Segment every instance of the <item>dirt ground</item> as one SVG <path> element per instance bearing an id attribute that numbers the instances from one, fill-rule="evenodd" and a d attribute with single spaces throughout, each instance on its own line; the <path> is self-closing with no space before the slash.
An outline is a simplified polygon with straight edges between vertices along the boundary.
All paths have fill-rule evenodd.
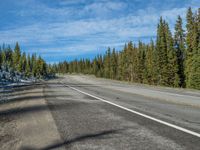
<path id="1" fill-rule="evenodd" d="M 16 118 L 12 116 L 1 116 L 0 119 L 0 149 L 15 149 L 17 148 L 17 144 L 19 140 L 18 141 L 17 135 L 18 135 L 16 127 Z M 7 105 L 7 109 L 8 108 L 13 106 Z M 1 106 L 0 109 L 2 110 Z"/>
<path id="2" fill-rule="evenodd" d="M 5 150 L 10 150 L 37 149 L 41 149 L 46 146 L 55 143 L 62 141 L 58 132 L 57 133 L 57 128 L 55 124 L 51 114 L 46 103 L 45 98 L 43 94 L 43 89 L 44 85 L 40 84 L 36 85 L 29 85 L 11 88 L 9 88 L 9 92 L 1 92 L 0 115 L 0 149 Z"/>

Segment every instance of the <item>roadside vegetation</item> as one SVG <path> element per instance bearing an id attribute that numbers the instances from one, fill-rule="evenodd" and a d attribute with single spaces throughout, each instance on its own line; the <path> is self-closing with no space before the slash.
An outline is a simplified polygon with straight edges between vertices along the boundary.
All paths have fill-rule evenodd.
<path id="1" fill-rule="evenodd" d="M 40 56 L 38 58 L 35 53 L 31 56 L 28 54 L 27 56 L 25 52 L 22 53 L 20 49 L 20 47 L 18 43 L 17 42 L 13 51 L 9 45 L 7 47 L 4 43 L 0 48 L 0 83 L 15 82 L 19 82 L 23 80 L 35 81 L 36 79 L 40 79 L 49 78 L 54 76 L 54 72 L 51 66 L 46 63 Z"/>
<path id="2" fill-rule="evenodd" d="M 142 83 L 153 85 L 157 85 L 174 87 L 191 88 L 200 89 L 200 8 L 194 13 L 191 8 L 189 8 L 186 15 L 186 25 L 187 26 L 183 27 L 182 17 L 178 16 L 175 26 L 175 31 L 173 35 L 171 31 L 167 22 L 161 17 L 157 27 L 157 36 L 156 40 L 151 40 L 150 44 L 146 44 L 141 41 L 138 42 L 138 44 L 133 44 L 132 42 L 126 43 L 122 51 L 117 51 L 109 48 L 104 55 L 100 55 L 96 56 L 93 60 L 87 59 L 76 60 L 69 62 L 65 61 L 53 66 L 56 72 L 63 73 L 76 73 L 93 74 L 99 77 Z"/>

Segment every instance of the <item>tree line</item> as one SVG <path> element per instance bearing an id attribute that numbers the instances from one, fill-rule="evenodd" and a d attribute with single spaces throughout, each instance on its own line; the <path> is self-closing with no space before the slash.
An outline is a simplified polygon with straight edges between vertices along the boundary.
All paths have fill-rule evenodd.
<path id="1" fill-rule="evenodd" d="M 58 73 L 76 73 L 93 74 L 99 77 L 128 81 L 147 84 L 153 85 L 157 85 L 175 87 L 191 88 L 200 89 L 200 8 L 194 14 L 191 8 L 189 8 L 186 15 L 186 31 L 184 30 L 183 25 L 182 18 L 178 16 L 175 26 L 175 31 L 173 35 L 170 29 L 168 23 L 161 17 L 157 27 L 157 36 L 155 41 L 151 40 L 151 42 L 147 44 L 139 41 L 137 45 L 131 42 L 127 43 L 121 51 L 117 51 L 109 48 L 104 55 L 100 55 L 96 56 L 93 60 L 87 59 L 76 60 L 69 62 L 65 61 L 53 66 Z"/>
<path id="2" fill-rule="evenodd" d="M 9 77 L 12 78 L 16 76 L 16 75 L 20 75 L 21 77 L 28 78 L 32 78 L 30 77 L 37 78 L 46 78 L 52 76 L 54 76 L 54 72 L 52 67 L 46 63 L 44 59 L 43 60 L 41 56 L 37 57 L 37 55 L 36 54 L 32 54 L 30 57 L 29 53 L 27 56 L 25 52 L 22 53 L 19 45 L 17 41 L 15 47 L 13 51 L 9 45 L 6 46 L 4 43 L 0 48 L 0 70 L 1 74 L 3 71 L 9 73 Z"/>

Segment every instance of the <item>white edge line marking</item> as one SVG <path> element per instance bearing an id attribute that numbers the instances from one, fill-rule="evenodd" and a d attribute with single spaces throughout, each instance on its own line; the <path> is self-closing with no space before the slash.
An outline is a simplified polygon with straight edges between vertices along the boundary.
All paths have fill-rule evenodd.
<path id="1" fill-rule="evenodd" d="M 198 98 L 200 98 L 199 96 L 185 95 L 178 94 L 174 93 L 165 92 L 159 91 L 157 91 L 156 92 L 159 92 L 157 93 L 162 93 L 174 96 L 185 97 Z M 149 91 L 155 92 L 155 91 L 153 91 L 155 90 L 151 90 Z"/>
<path id="2" fill-rule="evenodd" d="M 185 94 L 186 95 L 182 94 L 171 93 L 166 91 L 162 92 L 164 91 L 155 90 L 157 89 L 154 90 L 145 88 L 140 88 L 146 92 L 154 92 L 155 93 L 156 92 L 162 94 L 166 94 L 172 96 L 186 97 L 195 98 L 199 98 L 200 101 L 200 96 L 192 95 L 187 95 Z M 138 94 L 137 92 L 133 92 L 134 94 Z M 139 94 L 140 95 L 144 95 L 145 97 L 145 94 Z M 122 89 L 121 91 L 123 91 Z"/>
<path id="3" fill-rule="evenodd" d="M 141 113 L 130 109 L 117 104 L 111 102 L 98 97 L 82 91 L 73 87 L 63 84 L 66 86 L 74 90 L 86 95 L 94 98 L 109 104 L 113 105 L 122 109 L 133 113 L 149 119 L 165 125 L 176 129 L 192 135 L 198 137 L 200 137 L 200 134 L 196 132 L 186 129 L 170 123 L 163 121 L 147 115 Z"/>

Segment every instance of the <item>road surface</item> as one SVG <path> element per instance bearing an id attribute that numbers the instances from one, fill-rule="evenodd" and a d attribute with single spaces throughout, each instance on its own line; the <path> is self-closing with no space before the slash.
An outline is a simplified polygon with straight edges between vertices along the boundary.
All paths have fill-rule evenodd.
<path id="1" fill-rule="evenodd" d="M 0 143 L 6 143 L 6 139 L 4 135 L 10 135 L 13 140 L 7 138 L 8 144 L 4 144 L 0 149 L 46 150 L 55 149 L 73 149 L 82 150 L 95 149 L 106 150 L 123 149 L 127 150 L 138 149 L 160 149 L 164 150 L 175 149 L 186 150 L 190 149 L 195 150 L 199 150 L 200 144 L 200 92 L 196 90 L 190 90 L 155 87 L 145 85 L 133 84 L 105 79 L 98 79 L 92 76 L 72 75 L 66 75 L 54 80 L 47 81 L 43 83 L 20 88 L 15 88 L 15 92 L 11 94 L 10 100 L 4 104 L 0 104 L 0 123 L 9 129 L 10 133 L 2 132 L 4 127 L 0 126 L 0 135 L 1 133 Z M 10 147 L 7 145 L 16 145 Z"/>
<path id="2" fill-rule="evenodd" d="M 124 83 L 109 80 L 105 80 L 80 76 L 67 76 L 47 83 L 44 92 L 47 97 L 46 99 L 55 121 L 59 132 L 64 141 L 63 143 L 67 149 L 140 149 L 199 149 L 200 145 L 200 118 L 200 96 L 198 91 L 175 90 L 168 88 L 157 88 L 134 85 L 128 85 Z M 158 120 L 153 120 L 134 113 L 128 110 L 135 111 Z M 181 129 L 168 126 L 157 121 L 163 121 Z M 150 94 L 155 93 L 152 97 L 145 94 Z M 60 147 L 62 144 L 54 145 Z M 62 109 L 58 107 L 62 105 Z"/>

